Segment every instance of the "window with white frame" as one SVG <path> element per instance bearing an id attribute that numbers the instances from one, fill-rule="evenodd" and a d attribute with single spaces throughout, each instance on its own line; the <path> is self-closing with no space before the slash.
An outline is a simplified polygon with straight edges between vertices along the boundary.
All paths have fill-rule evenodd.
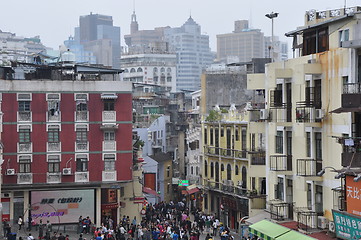
<path id="1" fill-rule="evenodd" d="M 60 171 L 60 156 L 58 155 L 49 155 L 48 158 L 48 172 L 51 173 L 59 173 Z"/>
<path id="2" fill-rule="evenodd" d="M 346 30 L 340 30 L 339 33 L 339 46 L 342 47 L 342 42 L 349 41 L 349 29 L 344 29 Z"/>
<path id="3" fill-rule="evenodd" d="M 48 132 L 48 142 L 51 143 L 58 143 L 60 142 L 59 131 L 59 126 L 57 125 L 51 125 L 50 127 L 49 125 Z"/>
<path id="4" fill-rule="evenodd" d="M 113 154 L 104 154 L 104 171 L 115 171 L 115 155 Z"/>
<path id="5" fill-rule="evenodd" d="M 104 134 L 104 141 L 114 141 L 115 139 L 115 132 L 113 131 L 105 131 Z"/>
<path id="6" fill-rule="evenodd" d="M 31 173 L 31 157 L 26 155 L 24 156 L 19 156 L 19 161 L 18 159 L 19 167 L 19 173 Z"/>
<path id="7" fill-rule="evenodd" d="M 30 143 L 31 141 L 31 129 L 29 125 L 22 125 L 20 126 L 19 127 L 18 133 L 19 143 Z"/>
<path id="8" fill-rule="evenodd" d="M 76 156 L 76 171 L 79 172 L 84 172 L 88 171 L 88 156 L 86 155 L 81 154 Z"/>
<path id="9" fill-rule="evenodd" d="M 85 125 L 78 125 L 76 128 L 76 141 L 79 142 L 87 142 L 88 140 L 88 133 L 87 126 Z"/>
<path id="10" fill-rule="evenodd" d="M 275 147 L 275 152 L 278 153 L 282 154 L 283 152 L 283 131 L 278 131 L 276 132 Z"/>

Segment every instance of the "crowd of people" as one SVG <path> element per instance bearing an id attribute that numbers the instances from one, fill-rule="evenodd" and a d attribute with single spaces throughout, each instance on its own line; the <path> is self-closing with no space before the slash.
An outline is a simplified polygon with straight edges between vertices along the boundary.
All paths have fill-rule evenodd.
<path id="1" fill-rule="evenodd" d="M 173 203 L 161 202 L 155 205 L 149 204 L 146 206 L 144 218 L 138 220 L 135 216 L 132 220 L 129 216 L 122 216 L 119 223 L 115 223 L 111 217 L 103 217 L 101 226 L 95 228 L 89 217 L 79 217 L 77 230 L 78 236 L 75 240 L 167 240 L 213 240 L 213 236 L 220 236 L 221 240 L 232 240 L 229 229 L 221 223 L 217 217 L 213 215 L 207 215 L 197 210 L 190 212 L 183 202 Z M 69 236 L 57 232 L 53 232 L 51 223 L 42 223 L 42 220 L 37 226 L 38 235 L 36 239 L 55 240 L 70 240 Z M 21 240 L 32 240 L 36 238 L 30 232 L 26 239 L 18 238 Z M 18 221 L 20 231 L 23 223 L 22 219 Z M 205 238 L 199 239 L 201 235 L 205 235 Z M 6 232 L 10 231 L 8 228 Z"/>

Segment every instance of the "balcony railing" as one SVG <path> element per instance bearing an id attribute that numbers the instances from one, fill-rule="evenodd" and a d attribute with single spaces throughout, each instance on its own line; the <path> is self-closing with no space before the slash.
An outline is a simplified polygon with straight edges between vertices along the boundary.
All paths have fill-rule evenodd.
<path id="1" fill-rule="evenodd" d="M 270 158 L 270 170 L 273 171 L 292 171 L 292 155 L 271 155 Z"/>
<path id="2" fill-rule="evenodd" d="M 18 112 L 18 122 L 31 122 L 32 120 L 32 113 L 29 111 L 24 112 L 26 111 L 22 112 Z"/>
<path id="3" fill-rule="evenodd" d="M 115 151 L 116 149 L 116 141 L 103 141 L 103 151 Z"/>
<path id="4" fill-rule="evenodd" d="M 322 170 L 322 160 L 320 159 L 297 159 L 297 175 L 306 177 L 309 176 L 317 176 L 317 173 Z"/>
<path id="5" fill-rule="evenodd" d="M 287 122 L 287 116 L 289 109 L 286 105 L 287 104 L 283 103 L 282 106 L 270 108 L 269 111 L 269 120 L 273 122 Z"/>
<path id="6" fill-rule="evenodd" d="M 216 147 L 206 146 L 204 146 L 204 153 L 208 155 L 210 155 L 233 158 L 242 159 L 247 159 L 248 155 L 246 150 L 242 150 L 228 149 Z"/>
<path id="7" fill-rule="evenodd" d="M 28 153 L 32 152 L 32 143 L 18 143 L 18 152 L 21 153 Z"/>
<path id="8" fill-rule="evenodd" d="M 88 151 L 89 148 L 88 143 L 89 142 L 76 142 L 75 145 L 75 150 L 80 152 L 84 151 Z"/>
<path id="9" fill-rule="evenodd" d="M 290 219 L 293 219 L 293 203 L 289 203 L 278 200 L 271 200 L 266 203 L 266 206 L 269 212 L 270 212 L 271 218 L 272 219 L 279 221 Z"/>
<path id="10" fill-rule="evenodd" d="M 75 120 L 78 122 L 87 122 L 88 120 L 88 111 L 76 111 L 75 114 L 75 118 L 76 116 Z"/>
<path id="11" fill-rule="evenodd" d="M 298 229 L 299 229 L 306 232 L 310 232 L 313 230 L 317 229 L 317 225 L 318 215 L 317 213 L 305 207 L 303 208 L 299 208 L 295 209 L 295 211 L 297 214 L 297 223 Z"/>
<path id="12" fill-rule="evenodd" d="M 33 179 L 32 174 L 33 173 L 18 173 L 17 176 L 17 183 L 20 184 L 32 184 Z"/>
<path id="13" fill-rule="evenodd" d="M 48 142 L 47 145 L 47 151 L 52 152 L 57 152 L 61 151 L 61 143 L 59 142 Z"/>
<path id="14" fill-rule="evenodd" d="M 247 153 L 251 155 L 250 159 L 251 157 L 251 165 L 265 165 L 266 163 L 266 158 L 265 151 L 252 151 Z"/>
<path id="15" fill-rule="evenodd" d="M 117 179 L 117 172 L 115 171 L 102 171 L 102 181 L 116 181 Z"/>
<path id="16" fill-rule="evenodd" d="M 53 173 L 49 173 L 48 171 L 47 176 L 47 183 L 60 183 L 61 181 L 61 173 L 59 172 Z"/>
<path id="17" fill-rule="evenodd" d="M 105 122 L 115 122 L 116 120 L 116 112 L 114 111 L 103 111 L 102 116 L 102 121 Z"/>
<path id="18" fill-rule="evenodd" d="M 61 120 L 61 112 L 57 112 L 53 113 L 48 111 L 48 121 L 51 122 L 60 122 Z"/>
<path id="19" fill-rule="evenodd" d="M 264 194 L 260 194 L 255 190 L 249 190 L 240 186 L 237 186 L 233 185 L 233 181 L 231 180 L 224 180 L 223 183 L 216 182 L 214 181 L 204 180 L 204 186 L 210 190 L 219 191 L 225 193 L 231 194 L 232 195 L 236 195 L 240 197 L 255 198 L 260 197 L 264 197 L 265 195 Z"/>
<path id="20" fill-rule="evenodd" d="M 345 167 L 361 167 L 361 137 L 349 137 L 345 138 L 338 138 L 338 143 L 340 143 L 343 147 L 342 158 L 341 165 Z"/>
<path id="21" fill-rule="evenodd" d="M 344 83 L 343 86 L 343 94 L 357 94 L 361 93 L 361 83 Z"/>
<path id="22" fill-rule="evenodd" d="M 89 172 L 75 172 L 75 182 L 89 182 Z"/>

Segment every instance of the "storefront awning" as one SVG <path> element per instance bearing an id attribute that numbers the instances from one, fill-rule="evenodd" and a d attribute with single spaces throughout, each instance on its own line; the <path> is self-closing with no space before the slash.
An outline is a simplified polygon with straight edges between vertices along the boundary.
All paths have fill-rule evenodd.
<path id="1" fill-rule="evenodd" d="M 282 235 L 292 230 L 290 229 L 282 226 L 275 223 L 273 223 L 267 220 L 263 220 L 249 226 L 249 232 L 253 234 L 266 240 L 275 240 Z"/>
<path id="2" fill-rule="evenodd" d="M 192 194 L 200 191 L 200 189 L 199 189 L 196 187 L 192 189 L 187 191 L 190 196 Z"/>
<path id="3" fill-rule="evenodd" d="M 105 94 L 101 94 L 101 99 L 116 99 L 119 97 L 114 93 L 103 93 Z"/>
<path id="4" fill-rule="evenodd" d="M 315 238 L 307 236 L 308 235 L 303 234 L 293 230 L 290 231 L 276 238 L 276 240 L 316 240 Z"/>

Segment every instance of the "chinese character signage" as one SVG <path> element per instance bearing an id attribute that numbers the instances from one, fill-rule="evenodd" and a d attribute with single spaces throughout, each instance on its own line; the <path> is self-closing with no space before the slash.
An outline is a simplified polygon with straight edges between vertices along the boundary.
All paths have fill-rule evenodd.
<path id="1" fill-rule="evenodd" d="M 353 179 L 355 177 L 347 175 L 349 176 L 346 176 L 346 197 L 347 211 L 348 213 L 356 215 L 361 216 L 361 182 L 354 182 Z"/>
<path id="2" fill-rule="evenodd" d="M 335 224 L 335 232 L 337 237 L 343 239 L 353 239 L 361 239 L 361 218 L 348 213 L 335 210 L 332 210 L 334 222 Z"/>
<path id="3" fill-rule="evenodd" d="M 189 180 L 179 180 L 179 186 L 189 186 Z"/>

